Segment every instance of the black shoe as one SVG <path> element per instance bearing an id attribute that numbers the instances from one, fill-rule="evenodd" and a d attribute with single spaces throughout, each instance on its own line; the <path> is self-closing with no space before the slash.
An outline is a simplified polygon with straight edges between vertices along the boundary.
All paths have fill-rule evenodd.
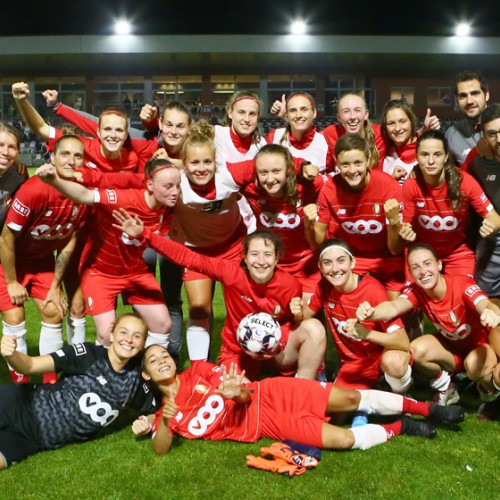
<path id="1" fill-rule="evenodd" d="M 481 404 L 478 410 L 477 416 L 479 420 L 500 420 L 500 399 L 496 399 L 495 401 L 488 402 Z"/>
<path id="2" fill-rule="evenodd" d="M 465 411 L 463 407 L 458 405 L 444 406 L 439 405 L 434 403 L 431 403 L 429 408 L 430 412 L 429 417 L 436 421 L 451 423 L 458 423 L 463 421 L 465 417 Z"/>
<path id="3" fill-rule="evenodd" d="M 408 417 L 403 417 L 402 421 L 402 425 L 401 434 L 405 435 L 420 436 L 431 439 L 436 437 L 436 428 L 427 422 L 419 420 L 414 420 Z"/>

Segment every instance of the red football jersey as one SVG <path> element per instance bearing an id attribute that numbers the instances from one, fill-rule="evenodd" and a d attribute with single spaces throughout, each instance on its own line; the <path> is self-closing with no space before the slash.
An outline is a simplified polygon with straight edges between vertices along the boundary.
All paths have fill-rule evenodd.
<path id="1" fill-rule="evenodd" d="M 322 187 L 330 177 L 319 175 L 311 182 L 298 177 L 297 190 L 298 200 L 295 206 L 290 205 L 286 200 L 269 196 L 264 190 L 255 184 L 249 184 L 242 191 L 256 216 L 258 229 L 268 229 L 276 233 L 283 241 L 285 252 L 278 265 L 291 274 L 302 270 L 308 266 L 314 274 L 317 270 L 317 252 L 313 252 L 305 236 L 303 207 L 311 203 L 315 203 Z"/>
<path id="2" fill-rule="evenodd" d="M 361 302 L 368 301 L 373 306 L 389 299 L 387 291 L 381 283 L 371 276 L 360 277 L 358 285 L 352 292 L 344 293 L 337 290 L 324 279 L 319 282 L 315 291 L 309 302 L 309 307 L 316 313 L 324 309 L 341 361 L 345 362 L 361 360 L 372 353 L 379 353 L 383 351 L 384 347 L 366 340 L 355 339 L 347 335 L 345 328 L 347 319 L 356 317 L 356 310 Z M 398 318 L 391 321 L 383 322 L 366 321 L 362 323 L 367 329 L 390 333 L 403 327 L 402 321 Z"/>
<path id="3" fill-rule="evenodd" d="M 169 210 L 162 206 L 159 210 L 153 210 L 147 205 L 144 195 L 144 189 L 100 189 L 95 191 L 96 202 L 94 206 L 94 228 L 89 234 L 81 261 L 82 270 L 91 267 L 98 272 L 115 276 L 122 276 L 142 272 L 147 272 L 147 267 L 142 255 L 145 248 L 136 240 L 130 240 L 127 235 L 112 227 L 115 222 L 112 216 L 113 209 L 124 208 L 133 216 L 138 215 L 147 227 L 154 231 L 159 231 Z"/>
<path id="4" fill-rule="evenodd" d="M 446 286 L 446 293 L 444 298 L 438 301 L 430 299 L 420 287 L 414 283 L 404 289 L 400 297 L 409 300 L 416 307 L 421 307 L 442 336 L 445 343 L 450 351 L 466 355 L 479 345 L 488 343 L 489 328 L 482 326 L 480 320 L 480 316 L 476 310 L 476 304 L 481 300 L 488 298 L 471 277 L 465 276 L 445 276 Z"/>
<path id="5" fill-rule="evenodd" d="M 402 198 L 401 189 L 397 181 L 390 176 L 377 170 L 371 170 L 369 184 L 360 192 L 356 192 L 350 189 L 340 175 L 336 175 L 326 183 L 318 197 L 318 214 L 319 222 L 336 227 L 334 236 L 344 239 L 352 248 L 356 256 L 370 258 L 393 257 L 387 246 L 387 231 L 384 204 L 387 200 L 393 198 L 401 202 Z"/>
<path id="6" fill-rule="evenodd" d="M 460 246 L 466 243 L 468 227 L 470 220 L 470 209 L 471 205 L 477 213 L 483 217 L 492 210 L 493 206 L 476 180 L 468 173 L 462 172 L 463 178 L 460 188 L 464 195 L 461 208 L 457 211 L 453 211 L 447 192 L 447 187 L 446 183 L 437 188 L 428 185 L 425 181 L 414 178 L 408 178 L 403 185 L 403 221 L 411 223 L 413 229 L 417 235 L 417 241 L 431 245 L 439 257 L 445 257 Z"/>
<path id="7" fill-rule="evenodd" d="M 224 398 L 216 390 L 222 382 L 222 368 L 204 361 L 196 361 L 187 369 L 179 374 L 179 390 L 175 397 L 175 401 L 179 408 L 175 417 L 169 420 L 169 425 L 171 432 L 189 439 L 222 440 L 231 440 L 245 442 L 256 442 L 260 436 L 259 410 L 260 406 L 259 383 L 248 384 L 251 390 L 255 391 L 251 401 L 247 404 L 239 404 L 232 400 Z M 153 425 L 153 437 L 160 424 L 162 409 L 156 413 L 156 419 Z"/>
<path id="8" fill-rule="evenodd" d="M 77 205 L 72 201 L 66 198 L 58 191 L 35 176 L 23 183 L 17 192 L 9 208 L 6 218 L 6 225 L 12 230 L 20 233 L 16 240 L 16 257 L 36 259 L 45 257 L 62 248 L 66 245 L 74 231 L 83 225 L 85 216 L 87 212 L 87 207 L 83 205 Z"/>
<path id="9" fill-rule="evenodd" d="M 254 282 L 240 264 L 230 261 L 205 256 L 192 251 L 182 245 L 146 231 L 143 235 L 153 249 L 165 255 L 175 263 L 204 274 L 222 283 L 224 298 L 227 314 L 221 334 L 222 342 L 231 351 L 235 353 L 242 353 L 243 351 L 236 338 L 236 331 L 241 320 L 250 313 L 265 312 L 274 317 L 281 325 L 282 337 L 281 342 L 282 346 L 286 345 L 291 324 L 293 319 L 289 306 L 292 297 L 301 297 L 302 291 L 300 284 L 294 277 L 282 270 L 276 269 L 273 277 L 267 284 L 258 284 Z"/>

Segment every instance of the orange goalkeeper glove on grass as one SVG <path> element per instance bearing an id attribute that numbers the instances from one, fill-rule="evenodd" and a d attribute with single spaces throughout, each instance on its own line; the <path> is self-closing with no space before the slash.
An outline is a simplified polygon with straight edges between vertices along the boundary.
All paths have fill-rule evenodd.
<path id="1" fill-rule="evenodd" d="M 261 447 L 261 454 L 263 456 L 270 455 L 277 459 L 281 459 L 290 464 L 294 464 L 306 468 L 316 467 L 319 464 L 317 459 L 308 455 L 299 453 L 286 444 L 279 442 L 274 442 L 268 447 Z"/>
<path id="2" fill-rule="evenodd" d="M 247 455 L 246 459 L 246 463 L 248 466 L 263 470 L 265 470 L 273 472 L 291 477 L 295 475 L 303 474 L 306 470 L 305 468 L 294 464 L 291 464 L 281 459 L 269 460 L 262 457 L 258 457 L 251 455 Z"/>

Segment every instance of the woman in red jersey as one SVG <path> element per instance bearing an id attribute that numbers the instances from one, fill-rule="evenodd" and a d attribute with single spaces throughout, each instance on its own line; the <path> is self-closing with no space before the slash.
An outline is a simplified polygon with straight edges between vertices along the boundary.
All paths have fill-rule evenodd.
<path id="1" fill-rule="evenodd" d="M 403 224 L 400 234 L 407 241 L 416 241 L 432 245 L 438 257 L 443 263 L 445 274 L 458 274 L 465 275 L 474 273 L 475 256 L 469 241 L 471 207 L 484 219 L 480 229 L 481 236 L 486 237 L 494 233 L 500 226 L 500 218 L 478 183 L 469 173 L 457 171 L 448 152 L 448 145 L 444 134 L 439 131 L 427 131 L 420 136 L 416 143 L 416 152 L 418 163 L 414 170 L 415 177 L 406 180 L 403 186 Z"/>

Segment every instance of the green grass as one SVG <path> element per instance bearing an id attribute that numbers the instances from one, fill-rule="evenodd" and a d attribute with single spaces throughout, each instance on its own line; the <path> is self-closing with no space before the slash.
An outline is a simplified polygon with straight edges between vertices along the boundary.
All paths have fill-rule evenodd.
<path id="1" fill-rule="evenodd" d="M 497 499 L 500 491 L 499 467 L 500 429 L 498 422 L 478 422 L 475 416 L 475 401 L 469 396 L 465 401 L 470 413 L 459 429 L 440 429 L 438 437 L 432 441 L 408 437 L 396 437 L 390 443 L 362 452 L 323 452 L 323 458 L 316 470 L 307 471 L 304 475 L 291 478 L 247 468 L 244 461 L 247 454 L 258 455 L 260 447 L 272 442 L 267 439 L 255 444 L 177 440 L 171 453 L 159 458 L 153 453 L 150 439 L 136 440 L 126 423 L 116 432 L 98 440 L 36 455 L 0 473 L 1 499 L 143 499 L 235 498 L 300 499 L 321 498 L 428 499 Z M 36 354 L 37 346 L 38 318 L 32 304 L 27 304 L 30 353 Z M 215 331 L 219 331 L 224 317 L 224 307 L 218 286 L 215 298 Z M 335 357 L 330 344 L 328 359 L 329 372 L 334 368 Z M 9 378 L 5 363 L 1 363 L 0 375 L 3 383 Z M 88 319 L 88 341 L 95 338 L 92 320 Z M 416 388 L 418 397 L 431 397 L 427 389 Z M 215 339 L 211 355 L 216 359 L 219 343 Z"/>

